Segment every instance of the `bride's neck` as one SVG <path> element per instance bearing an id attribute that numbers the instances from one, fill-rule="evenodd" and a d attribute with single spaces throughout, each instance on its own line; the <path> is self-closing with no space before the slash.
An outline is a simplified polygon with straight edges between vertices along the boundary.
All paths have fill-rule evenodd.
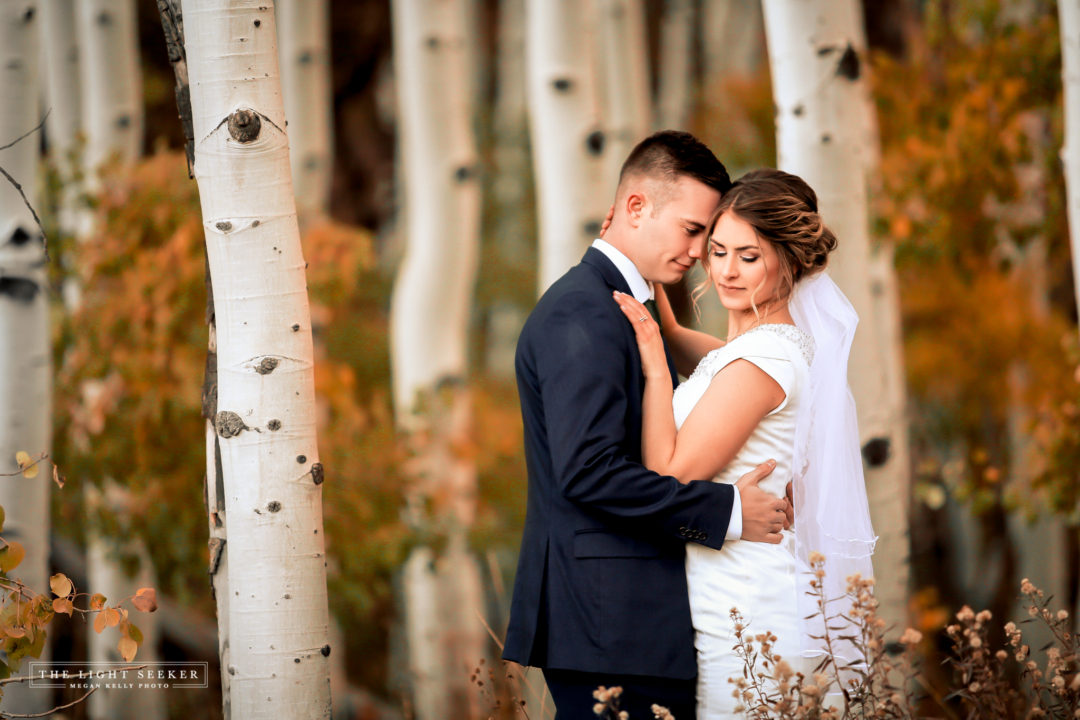
<path id="1" fill-rule="evenodd" d="M 728 317 L 728 330 L 727 335 L 728 341 L 740 335 L 757 326 L 769 323 L 784 323 L 793 324 L 793 320 L 789 310 L 787 301 L 775 304 L 759 307 L 756 314 L 752 309 L 742 310 L 730 310 Z"/>

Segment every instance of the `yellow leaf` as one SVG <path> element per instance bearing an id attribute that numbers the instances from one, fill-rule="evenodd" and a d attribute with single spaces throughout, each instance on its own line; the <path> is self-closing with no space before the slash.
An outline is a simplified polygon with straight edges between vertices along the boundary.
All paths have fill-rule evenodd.
<path id="1" fill-rule="evenodd" d="M 16 461 L 25 478 L 31 479 L 37 476 L 38 472 L 38 465 L 33 460 L 29 454 L 24 451 L 18 451 L 16 454 Z"/>
<path id="2" fill-rule="evenodd" d="M 63 597 L 57 597 L 52 602 L 53 612 L 66 614 L 70 616 L 73 614 L 73 604 L 70 599 Z"/>
<path id="3" fill-rule="evenodd" d="M 64 598 L 70 595 L 73 589 L 71 581 L 62 573 L 57 573 L 50 578 L 50 587 L 53 593 L 59 597 Z"/>
<path id="4" fill-rule="evenodd" d="M 107 611 L 104 610 L 99 612 L 95 618 L 94 623 L 94 628 L 95 632 L 99 634 L 103 632 L 106 627 L 106 615 Z"/>
<path id="5" fill-rule="evenodd" d="M 121 612 L 115 608 L 107 608 L 104 612 L 106 626 L 111 627 L 119 624 L 122 618 Z"/>
<path id="6" fill-rule="evenodd" d="M 20 564 L 25 555 L 25 549 L 18 541 L 12 541 L 5 547 L 0 550 L 0 571 L 7 573 L 9 572 Z"/>
<path id="7" fill-rule="evenodd" d="M 149 587 L 140 588 L 132 599 L 132 604 L 139 610 L 143 612 L 154 612 L 157 608 L 155 588 Z"/>
<path id="8" fill-rule="evenodd" d="M 119 641 L 117 646 L 122 658 L 126 661 L 130 661 L 135 657 L 138 647 L 137 643 L 129 637 L 122 637 Z"/>

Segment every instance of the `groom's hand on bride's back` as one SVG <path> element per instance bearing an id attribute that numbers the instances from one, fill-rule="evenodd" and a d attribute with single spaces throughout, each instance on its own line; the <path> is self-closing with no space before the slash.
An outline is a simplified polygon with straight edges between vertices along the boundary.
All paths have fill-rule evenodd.
<path id="1" fill-rule="evenodd" d="M 775 461 L 767 461 L 741 477 L 736 484 L 739 491 L 742 510 L 742 540 L 779 544 L 782 538 L 781 531 L 791 524 L 789 519 L 790 505 L 786 498 L 779 498 L 759 488 L 758 483 L 775 469 Z"/>

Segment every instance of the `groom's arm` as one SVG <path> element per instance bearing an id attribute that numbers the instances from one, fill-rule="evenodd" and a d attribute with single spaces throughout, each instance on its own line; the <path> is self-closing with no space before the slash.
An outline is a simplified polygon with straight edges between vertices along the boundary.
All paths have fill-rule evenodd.
<path id="1" fill-rule="evenodd" d="M 640 427 L 626 427 L 628 376 L 631 371 L 629 337 L 620 324 L 625 322 L 613 300 L 610 309 L 599 307 L 593 295 L 566 296 L 548 316 L 533 348 L 536 377 L 542 399 L 555 484 L 564 497 L 593 511 L 626 520 L 638 520 L 684 540 L 691 540 L 719 549 L 725 538 L 734 500 L 734 487 L 709 481 L 682 483 L 670 476 L 659 475 L 630 459 L 628 449 L 640 446 Z"/>

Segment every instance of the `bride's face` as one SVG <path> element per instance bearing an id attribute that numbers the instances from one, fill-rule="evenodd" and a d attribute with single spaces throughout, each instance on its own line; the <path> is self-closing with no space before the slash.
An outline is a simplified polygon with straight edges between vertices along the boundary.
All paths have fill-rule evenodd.
<path id="1" fill-rule="evenodd" d="M 734 311 L 752 311 L 755 305 L 759 310 L 770 300 L 776 296 L 780 278 L 780 260 L 772 244 L 758 237 L 752 226 L 730 210 L 719 218 L 709 239 L 708 252 L 708 270 L 710 279 L 724 307 Z"/>

